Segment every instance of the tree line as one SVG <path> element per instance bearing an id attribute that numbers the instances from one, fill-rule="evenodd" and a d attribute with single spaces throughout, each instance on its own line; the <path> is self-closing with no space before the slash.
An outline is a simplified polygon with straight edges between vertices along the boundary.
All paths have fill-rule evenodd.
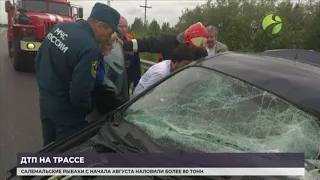
<path id="1" fill-rule="evenodd" d="M 144 23 L 143 19 L 139 18 L 135 18 L 134 22 L 129 27 L 129 32 L 137 38 L 159 35 L 167 33 L 177 33 L 181 32 L 194 23 L 201 22 L 205 25 L 211 24 L 217 27 L 219 31 L 217 40 L 222 42 L 228 46 L 229 50 L 243 52 L 262 52 L 269 49 L 306 49 L 320 51 L 320 2 L 313 0 L 304 1 L 292 0 L 279 1 L 277 0 L 217 0 L 215 1 L 209 0 L 205 3 L 197 6 L 192 9 L 185 9 L 176 24 L 172 25 L 166 22 L 160 25 L 155 19 L 150 22 Z M 282 30 L 277 34 L 273 35 L 262 29 L 262 19 L 269 14 L 274 14 L 279 16 L 283 23 Z M 147 60 L 156 61 L 160 54 L 141 53 L 141 58 Z"/>
<path id="2" fill-rule="evenodd" d="M 129 32 L 136 38 L 140 38 L 170 33 L 179 33 L 183 31 L 191 25 L 197 22 L 201 22 L 205 25 L 214 25 L 219 29 L 218 40 L 227 45 L 231 51 L 250 52 L 262 52 L 269 49 L 307 49 L 320 51 L 320 1 L 318 0 L 238 0 L 209 0 L 205 3 L 197 6 L 191 9 L 185 9 L 175 25 L 170 24 L 167 22 L 160 24 L 154 19 L 150 22 L 144 23 L 143 19 L 139 18 L 135 18 L 134 22 L 129 27 Z M 274 14 L 280 17 L 283 23 L 282 29 L 279 34 L 273 35 L 263 30 L 262 25 L 262 19 L 269 14 Z M 156 61 L 160 54 L 141 53 L 141 58 L 147 60 Z"/>

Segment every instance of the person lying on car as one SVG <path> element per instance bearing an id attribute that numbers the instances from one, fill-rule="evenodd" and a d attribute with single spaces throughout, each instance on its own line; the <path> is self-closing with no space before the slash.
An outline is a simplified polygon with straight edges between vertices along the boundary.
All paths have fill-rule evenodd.
<path id="1" fill-rule="evenodd" d="M 165 60 L 150 67 L 147 71 L 141 78 L 133 93 L 133 97 L 137 96 L 139 94 L 145 90 L 149 87 L 156 83 L 167 76 L 174 71 L 188 64 L 194 60 L 195 60 L 195 50 L 192 45 L 191 45 L 187 43 L 183 43 L 185 44 L 181 44 L 176 48 L 174 49 L 171 55 L 171 60 Z"/>

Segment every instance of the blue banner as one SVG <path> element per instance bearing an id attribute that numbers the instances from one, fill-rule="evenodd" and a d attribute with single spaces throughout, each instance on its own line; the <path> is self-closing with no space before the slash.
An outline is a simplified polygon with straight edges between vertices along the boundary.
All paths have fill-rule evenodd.
<path id="1" fill-rule="evenodd" d="M 194 167 L 229 168 L 295 168 L 304 167 L 304 153 L 192 153 L 182 152 L 180 153 L 84 153 L 62 154 L 45 154 L 37 153 L 39 154 L 27 153 L 18 153 L 17 161 L 18 167 L 94 167 L 133 167 L 137 168 L 148 167 Z"/>

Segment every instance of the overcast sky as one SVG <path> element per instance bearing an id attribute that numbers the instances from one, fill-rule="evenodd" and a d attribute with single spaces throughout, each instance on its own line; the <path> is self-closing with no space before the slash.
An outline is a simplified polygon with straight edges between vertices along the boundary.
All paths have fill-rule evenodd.
<path id="1" fill-rule="evenodd" d="M 200 0 L 196 1 L 192 0 L 182 0 L 178 1 L 168 0 L 147 0 L 148 6 L 153 7 L 147 9 L 147 18 L 150 22 L 154 18 L 160 23 L 167 21 L 171 24 L 175 24 L 178 20 L 180 15 L 182 14 L 182 10 L 186 8 L 194 8 L 197 4 L 201 4 L 205 3 L 205 0 Z M 144 18 L 144 8 L 140 7 L 140 5 L 144 5 L 146 1 L 128 0 L 111 0 L 111 6 L 118 10 L 120 14 L 127 18 L 129 24 L 132 23 L 135 17 L 140 17 Z M 96 2 L 100 2 L 107 3 L 107 1 L 101 1 L 79 0 L 71 0 L 71 3 L 78 5 L 84 6 L 84 18 L 88 17 L 93 6 Z M 0 0 L 0 23 L 7 23 L 7 18 L 6 14 L 4 10 L 4 0 Z"/>

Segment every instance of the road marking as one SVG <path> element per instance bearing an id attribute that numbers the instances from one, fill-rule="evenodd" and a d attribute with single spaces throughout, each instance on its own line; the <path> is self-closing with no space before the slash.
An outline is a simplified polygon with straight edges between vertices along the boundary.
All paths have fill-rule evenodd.
<path id="1" fill-rule="evenodd" d="M 0 40 L 2 41 L 7 39 L 7 37 L 6 34 L 7 36 L 6 29 L 6 28 L 0 28 Z"/>

